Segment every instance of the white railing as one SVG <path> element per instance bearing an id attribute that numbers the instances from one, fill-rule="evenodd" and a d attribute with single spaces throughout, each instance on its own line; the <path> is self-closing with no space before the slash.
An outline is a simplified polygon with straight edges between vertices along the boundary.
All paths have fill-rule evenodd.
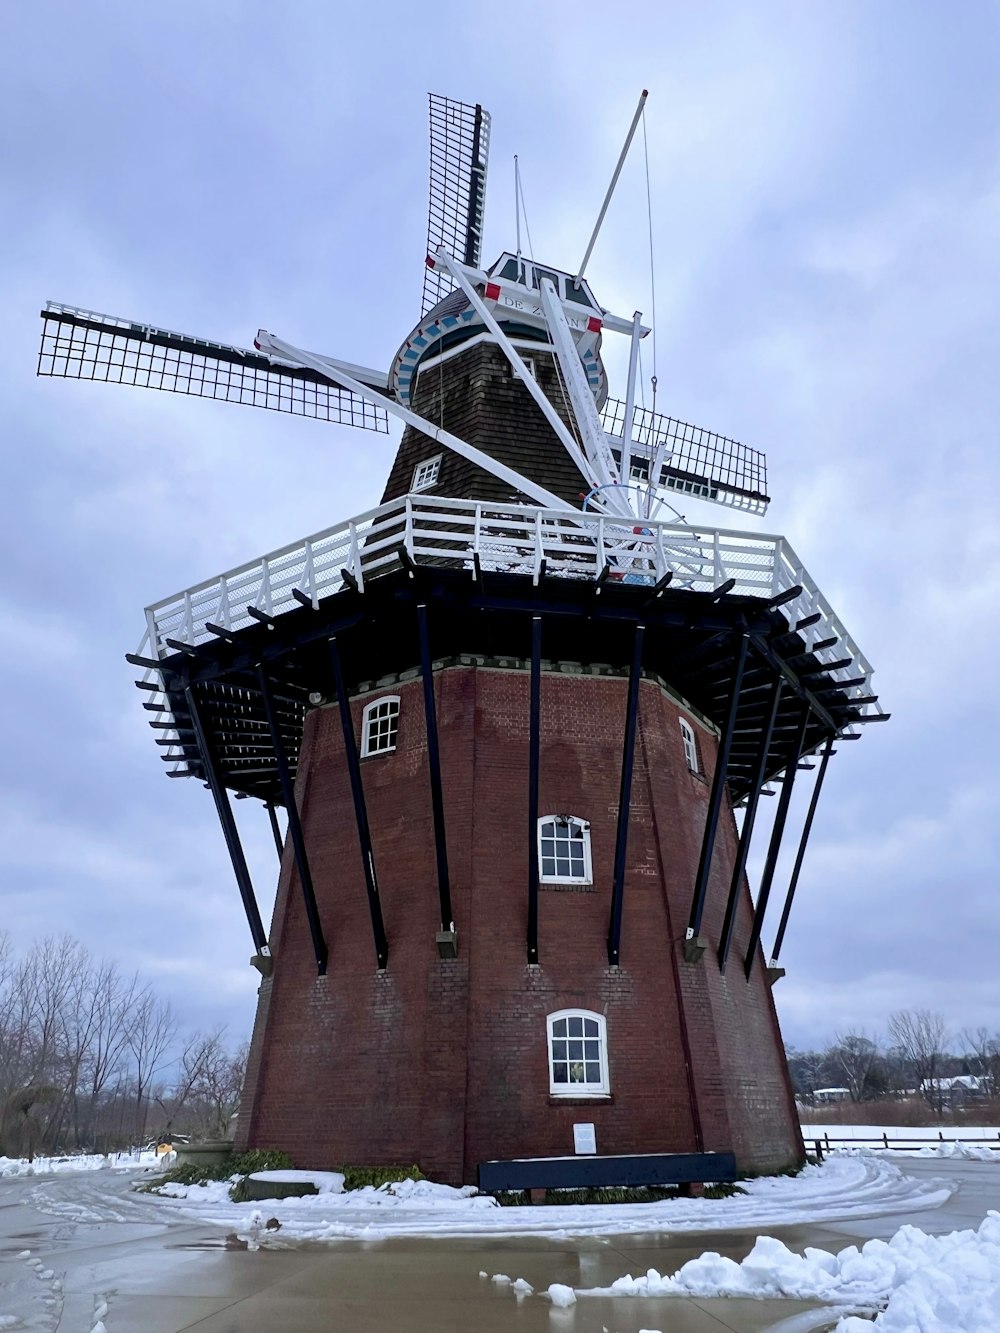
<path id="1" fill-rule="evenodd" d="M 363 591 L 367 582 L 400 565 L 401 547 L 416 564 L 425 559 L 475 574 L 476 557 L 483 570 L 514 572 L 549 577 L 595 581 L 607 567 L 611 579 L 652 586 L 670 571 L 671 587 L 709 592 L 733 578 L 733 593 L 768 599 L 799 585 L 803 591 L 782 608 L 792 623 L 819 613 L 819 619 L 802 632 L 810 651 L 821 640 L 837 638 L 833 647 L 818 651 L 820 662 L 850 657 L 850 666 L 832 671 L 833 680 L 864 677 L 863 685 L 849 688 L 848 694 L 867 694 L 872 669 L 791 548 L 782 537 L 600 515 L 569 509 L 549 509 L 412 495 L 390 502 L 152 604 L 146 611 L 147 632 L 137 653 L 162 659 L 175 653 L 168 640 L 196 646 L 214 638 L 209 623 L 231 632 L 254 623 L 249 608 L 276 616 L 299 606 L 295 591 L 307 596 L 316 607 L 321 598 L 342 589 L 345 570 Z M 883 711 L 872 704 L 860 706 L 866 711 Z"/>

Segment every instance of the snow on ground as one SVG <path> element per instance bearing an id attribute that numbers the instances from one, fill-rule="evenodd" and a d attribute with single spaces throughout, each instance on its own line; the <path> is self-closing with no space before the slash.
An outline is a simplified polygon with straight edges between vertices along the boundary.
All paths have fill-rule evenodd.
<path id="1" fill-rule="evenodd" d="M 328 1193 L 242 1205 L 229 1201 L 226 1181 L 196 1186 L 165 1185 L 171 1207 L 239 1234 L 246 1231 L 257 1209 L 279 1219 L 281 1229 L 262 1238 L 265 1244 L 284 1245 L 299 1239 L 316 1240 L 363 1236 L 367 1240 L 393 1236 L 524 1235 L 570 1237 L 664 1231 L 676 1232 L 721 1229 L 751 1229 L 936 1208 L 946 1201 L 957 1187 L 951 1181 L 908 1177 L 890 1161 L 868 1155 L 831 1155 L 822 1166 L 804 1168 L 798 1177 L 771 1177 L 742 1182 L 747 1193 L 724 1199 L 674 1199 L 645 1204 L 499 1206 L 490 1196 L 478 1196 L 473 1186 L 457 1189 L 428 1182 L 407 1181 L 337 1194 Z"/>
<path id="2" fill-rule="evenodd" d="M 1000 1326 L 1000 1213 L 991 1212 L 976 1231 L 966 1230 L 933 1237 L 910 1225 L 901 1227 L 889 1241 L 871 1239 L 860 1248 L 850 1245 L 836 1254 L 810 1247 L 800 1256 L 772 1237 L 759 1236 L 751 1253 L 740 1263 L 711 1251 L 687 1263 L 670 1276 L 662 1276 L 653 1268 L 641 1277 L 624 1276 L 607 1287 L 576 1289 L 553 1283 L 545 1293 L 554 1305 L 565 1307 L 584 1297 L 781 1297 L 820 1301 L 832 1306 L 870 1313 L 882 1311 L 874 1321 L 852 1313 L 839 1320 L 836 1333 L 995 1333 Z"/>
<path id="3" fill-rule="evenodd" d="M 31 1162 L 24 1158 L 16 1159 L 0 1156 L 0 1177 L 42 1175 L 58 1173 L 104 1170 L 133 1170 L 165 1165 L 165 1159 L 157 1156 L 155 1152 L 146 1150 L 107 1154 L 81 1154 L 65 1156 L 37 1157 Z M 167 1155 L 166 1164 L 173 1162 L 173 1155 Z"/>

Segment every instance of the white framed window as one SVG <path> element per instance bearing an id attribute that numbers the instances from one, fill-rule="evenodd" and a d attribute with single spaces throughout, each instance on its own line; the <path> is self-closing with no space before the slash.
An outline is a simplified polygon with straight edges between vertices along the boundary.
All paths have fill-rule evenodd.
<path id="1" fill-rule="evenodd" d="M 606 1020 L 601 1013 L 569 1008 L 547 1015 L 547 1033 L 549 1060 L 550 1092 L 555 1095 L 574 1096 L 607 1096 L 610 1091 L 607 1053 Z"/>
<path id="2" fill-rule="evenodd" d="M 438 479 L 443 455 L 440 454 L 432 458 L 424 460 L 417 464 L 413 473 L 410 490 L 415 492 L 430 488 L 435 485 Z"/>
<path id="3" fill-rule="evenodd" d="M 537 837 L 539 876 L 540 882 L 557 883 L 592 883 L 590 826 L 588 821 L 569 815 L 548 815 L 539 819 Z"/>
<path id="4" fill-rule="evenodd" d="M 396 748 L 400 702 L 399 696 L 387 695 L 379 698 L 368 704 L 363 710 L 361 756 L 366 757 L 391 752 Z"/>
<path id="5" fill-rule="evenodd" d="M 698 754 L 694 730 L 686 720 L 681 718 L 679 722 L 685 759 L 690 770 L 695 773 L 699 772 Z"/>

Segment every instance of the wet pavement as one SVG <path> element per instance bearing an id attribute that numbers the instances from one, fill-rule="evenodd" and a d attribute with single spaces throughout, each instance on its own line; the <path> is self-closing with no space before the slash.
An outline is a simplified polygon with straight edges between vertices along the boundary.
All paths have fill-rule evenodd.
<path id="1" fill-rule="evenodd" d="M 322 1333 L 326 1331 L 430 1333 L 602 1333 L 660 1330 L 664 1333 L 809 1333 L 830 1328 L 837 1316 L 811 1302 L 673 1298 L 586 1298 L 565 1310 L 537 1297 L 518 1298 L 510 1289 L 479 1278 L 480 1270 L 524 1278 L 540 1291 L 554 1281 L 578 1288 L 606 1285 L 626 1272 L 671 1271 L 709 1248 L 739 1261 L 754 1245 L 755 1231 L 636 1235 L 567 1240 L 526 1238 L 347 1240 L 251 1250 L 219 1229 L 179 1218 L 157 1200 L 130 1192 L 128 1178 L 107 1172 L 0 1180 L 0 1315 L 18 1319 L 11 1327 L 31 1333 L 90 1333 L 100 1317 L 109 1333 Z M 1000 1163 L 900 1159 L 908 1174 L 956 1179 L 962 1188 L 937 1210 L 768 1230 L 796 1251 L 811 1245 L 833 1250 L 876 1236 L 889 1237 L 907 1220 L 932 1233 L 977 1226 L 989 1209 L 1000 1207 Z"/>

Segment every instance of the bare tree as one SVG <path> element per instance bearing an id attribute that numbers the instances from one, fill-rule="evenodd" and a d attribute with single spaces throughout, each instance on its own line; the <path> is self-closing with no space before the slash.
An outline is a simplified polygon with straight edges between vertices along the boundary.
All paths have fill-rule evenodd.
<path id="1" fill-rule="evenodd" d="M 897 1011 L 889 1016 L 888 1031 L 890 1039 L 910 1068 L 918 1088 L 940 1116 L 943 1109 L 944 1099 L 940 1076 L 941 1065 L 949 1039 L 943 1016 L 939 1013 L 923 1009 Z"/>
<path id="2" fill-rule="evenodd" d="M 126 1040 L 134 1062 L 133 1074 L 135 1103 L 134 1131 L 136 1142 L 141 1141 L 145 1134 L 148 1107 L 153 1081 L 156 1075 L 168 1062 L 168 1055 L 177 1031 L 177 1022 L 169 1004 L 161 1002 L 148 990 L 142 992 L 127 1017 Z"/>
<path id="3" fill-rule="evenodd" d="M 193 1089 L 203 1120 L 202 1127 L 206 1137 L 229 1138 L 231 1120 L 238 1110 L 244 1081 L 249 1048 L 248 1043 L 244 1043 L 234 1052 L 225 1049 L 218 1040 L 203 1061 Z"/>
<path id="4" fill-rule="evenodd" d="M 976 1064 L 975 1074 L 983 1080 L 983 1091 L 989 1096 L 995 1096 L 1000 1088 L 1000 1034 L 990 1033 L 986 1027 L 981 1026 L 975 1029 L 965 1029 L 959 1036 L 969 1064 Z"/>
<path id="5" fill-rule="evenodd" d="M 843 1085 L 848 1088 L 853 1102 L 863 1101 L 869 1093 L 872 1074 L 879 1056 L 877 1040 L 870 1039 L 863 1031 L 835 1035 L 833 1049 L 827 1054 L 830 1061 L 836 1065 L 843 1079 Z"/>

